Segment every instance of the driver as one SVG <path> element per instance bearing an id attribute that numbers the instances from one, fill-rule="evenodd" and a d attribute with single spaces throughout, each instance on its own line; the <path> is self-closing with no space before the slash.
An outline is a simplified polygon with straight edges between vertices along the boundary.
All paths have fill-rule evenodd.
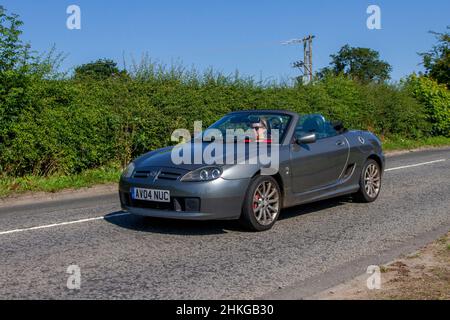
<path id="1" fill-rule="evenodd" d="M 252 128 L 253 128 L 256 139 L 256 141 L 264 141 L 268 139 L 268 125 L 267 120 L 262 118 L 260 121 L 252 124 Z"/>

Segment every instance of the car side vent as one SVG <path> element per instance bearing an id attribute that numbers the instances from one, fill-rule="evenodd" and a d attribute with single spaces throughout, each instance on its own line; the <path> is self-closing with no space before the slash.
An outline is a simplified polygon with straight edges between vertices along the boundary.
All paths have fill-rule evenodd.
<path id="1" fill-rule="evenodd" d="M 174 172 L 162 170 L 159 174 L 158 177 L 158 179 L 173 180 L 177 180 L 181 175 L 180 173 L 176 172 Z"/>
<path id="2" fill-rule="evenodd" d="M 343 179 L 344 178 L 346 178 L 350 176 L 353 172 L 356 164 L 352 163 L 354 164 L 349 164 L 346 169 L 344 173 Z"/>

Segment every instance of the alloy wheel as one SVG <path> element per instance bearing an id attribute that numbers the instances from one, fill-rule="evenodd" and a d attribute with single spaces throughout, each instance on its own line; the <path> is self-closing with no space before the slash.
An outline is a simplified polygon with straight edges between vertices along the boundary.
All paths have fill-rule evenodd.
<path id="1" fill-rule="evenodd" d="M 372 198 L 378 197 L 377 196 L 380 190 L 381 182 L 381 178 L 380 171 L 377 165 L 373 163 L 370 163 L 366 168 L 364 175 L 364 184 L 365 190 L 368 196 Z"/>
<path id="2" fill-rule="evenodd" d="M 264 181 L 259 184 L 254 193 L 253 200 L 253 212 L 258 223 L 262 225 L 270 225 L 276 218 L 278 214 L 280 207 L 279 203 L 280 199 L 278 190 L 276 186 L 270 181 Z"/>

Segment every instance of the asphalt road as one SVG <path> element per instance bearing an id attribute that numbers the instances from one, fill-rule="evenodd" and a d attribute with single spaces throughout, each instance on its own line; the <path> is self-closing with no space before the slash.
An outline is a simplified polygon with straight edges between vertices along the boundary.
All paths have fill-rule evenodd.
<path id="1" fill-rule="evenodd" d="M 273 229 L 263 233 L 251 233 L 243 231 L 233 222 L 193 222 L 146 219 L 125 214 L 120 211 L 116 194 L 98 196 L 82 199 L 56 201 L 0 208 L 0 299 L 30 298 L 55 299 L 105 298 L 110 299 L 202 299 L 303 298 L 365 272 L 368 265 L 388 262 L 400 254 L 410 252 L 450 230 L 450 149 L 405 154 L 388 158 L 382 193 L 377 202 L 370 204 L 352 203 L 349 197 L 286 209 Z M 81 273 L 81 286 L 79 290 L 67 289 L 68 265 L 79 265 Z"/>

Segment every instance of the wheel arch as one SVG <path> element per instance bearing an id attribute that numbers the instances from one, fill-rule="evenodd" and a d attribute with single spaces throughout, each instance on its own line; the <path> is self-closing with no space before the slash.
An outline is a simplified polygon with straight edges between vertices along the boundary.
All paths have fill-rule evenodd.
<path id="1" fill-rule="evenodd" d="M 280 203 L 282 206 L 285 196 L 285 192 L 284 183 L 282 178 L 279 172 L 278 172 L 275 174 L 269 176 L 275 179 L 279 187 L 281 194 L 281 199 Z M 261 170 L 258 170 L 252 177 L 252 179 L 256 177 L 257 176 L 261 175 Z"/>
<path id="2" fill-rule="evenodd" d="M 367 159 L 368 160 L 370 159 L 376 161 L 380 167 L 382 172 L 384 171 L 384 164 L 380 156 L 376 154 L 372 154 L 368 156 Z"/>

